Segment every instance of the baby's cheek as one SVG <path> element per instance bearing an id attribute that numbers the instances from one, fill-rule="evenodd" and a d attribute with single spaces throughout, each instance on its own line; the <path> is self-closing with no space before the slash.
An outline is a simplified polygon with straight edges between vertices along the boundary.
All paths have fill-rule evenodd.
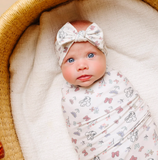
<path id="1" fill-rule="evenodd" d="M 70 69 L 63 69 L 62 72 L 63 76 L 67 82 L 72 83 L 73 81 L 73 71 Z"/>
<path id="2" fill-rule="evenodd" d="M 98 63 L 95 65 L 96 71 L 97 73 L 101 75 L 105 73 L 106 69 L 106 63 L 100 63 L 102 62 Z"/>

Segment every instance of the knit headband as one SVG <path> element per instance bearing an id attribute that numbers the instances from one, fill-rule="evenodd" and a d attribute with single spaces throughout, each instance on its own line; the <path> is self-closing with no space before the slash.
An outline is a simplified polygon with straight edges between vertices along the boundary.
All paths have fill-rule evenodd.
<path id="1" fill-rule="evenodd" d="M 89 42 L 93 45 L 95 46 L 105 54 L 106 54 L 106 50 L 104 46 L 103 33 L 103 32 L 101 29 L 97 24 L 93 23 L 85 30 L 80 31 L 78 32 L 75 27 L 68 22 L 58 31 L 55 44 L 56 55 L 57 55 L 59 62 L 60 67 L 66 55 L 73 43 L 78 42 L 84 42 L 88 41 Z"/>

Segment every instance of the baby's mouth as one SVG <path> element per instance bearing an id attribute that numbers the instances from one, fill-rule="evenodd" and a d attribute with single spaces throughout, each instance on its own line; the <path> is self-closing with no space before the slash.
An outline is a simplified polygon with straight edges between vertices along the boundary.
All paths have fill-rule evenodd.
<path id="1" fill-rule="evenodd" d="M 90 75 L 83 75 L 77 78 L 78 79 L 82 81 L 86 81 L 88 80 L 93 76 Z"/>

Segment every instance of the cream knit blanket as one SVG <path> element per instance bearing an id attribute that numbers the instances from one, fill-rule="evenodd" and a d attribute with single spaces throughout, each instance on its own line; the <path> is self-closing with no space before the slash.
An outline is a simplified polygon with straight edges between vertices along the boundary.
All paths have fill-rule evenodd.
<path id="1" fill-rule="evenodd" d="M 32 25 L 27 29 L 20 39 L 10 59 L 10 72 L 11 76 L 10 80 L 11 88 L 11 101 L 13 116 L 17 133 L 24 156 L 26 160 L 77 160 L 77 156 L 72 146 L 66 127 L 61 107 L 61 87 L 63 82 L 63 78 L 60 71 L 54 51 L 54 41 L 56 33 L 61 26 L 68 21 L 79 19 L 87 19 L 96 23 L 103 29 L 109 53 L 107 59 L 107 64 L 120 71 L 128 78 L 140 95 L 149 106 L 157 124 L 158 124 L 158 96 L 158 39 L 158 12 L 140 0 L 86 0 L 82 1 L 75 1 L 68 4 L 64 5 L 42 14 L 40 18 L 40 25 Z"/>

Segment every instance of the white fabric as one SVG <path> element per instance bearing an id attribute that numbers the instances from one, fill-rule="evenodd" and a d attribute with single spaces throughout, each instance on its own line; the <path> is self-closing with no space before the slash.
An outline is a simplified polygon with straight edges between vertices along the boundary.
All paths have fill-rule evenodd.
<path id="1" fill-rule="evenodd" d="M 62 105 L 63 113 L 69 134 L 73 145 L 75 150 L 78 154 L 79 160 L 103 160 L 115 158 L 115 160 L 129 160 L 138 159 L 149 160 L 149 158 L 158 159 L 157 151 L 158 147 L 158 138 L 157 127 L 153 121 L 148 107 L 140 97 L 138 93 L 131 84 L 129 80 L 116 70 L 109 69 L 107 66 L 105 75 L 99 80 L 89 87 L 83 88 L 84 87 L 75 86 L 65 81 L 65 82 L 62 88 Z M 152 150 L 152 155 L 146 156 L 145 155 Z M 143 151 L 140 152 L 139 148 L 143 147 Z M 149 137 L 146 139 L 143 137 Z M 136 150 L 136 145 L 138 147 Z"/>
<path id="2" fill-rule="evenodd" d="M 138 0 L 86 0 L 84 1 L 76 1 L 56 8 L 49 12 L 43 13 L 40 19 L 40 25 L 34 25 L 28 28 L 23 35 L 17 45 L 10 59 L 10 68 L 11 76 L 10 80 L 11 88 L 11 101 L 13 116 L 19 141 L 26 160 L 40 160 L 44 159 L 49 160 L 77 160 L 77 156 L 73 148 L 67 131 L 60 104 L 61 96 L 61 87 L 63 80 L 54 51 L 54 42 L 56 34 L 60 27 L 68 21 L 79 19 L 87 19 L 96 23 L 102 28 L 105 35 L 108 51 L 107 61 L 108 65 L 121 71 L 128 78 L 140 95 L 148 104 L 155 119 L 158 125 L 158 111 L 157 107 L 158 101 L 157 94 L 158 96 L 158 47 L 157 43 L 158 31 L 158 12 L 143 2 Z"/>

